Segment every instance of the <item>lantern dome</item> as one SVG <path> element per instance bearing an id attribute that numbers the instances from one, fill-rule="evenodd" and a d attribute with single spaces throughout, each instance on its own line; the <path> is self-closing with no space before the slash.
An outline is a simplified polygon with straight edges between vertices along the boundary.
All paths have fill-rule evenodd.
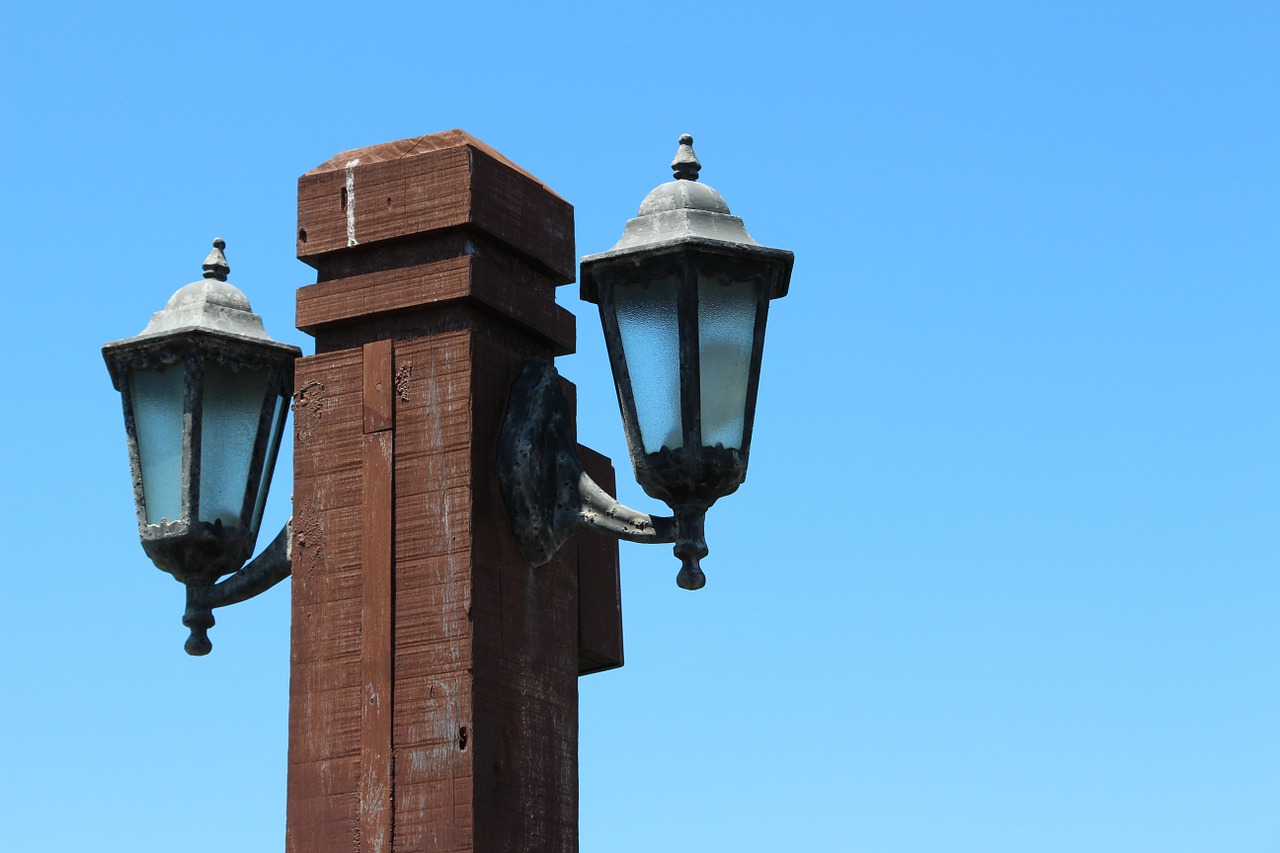
<path id="1" fill-rule="evenodd" d="M 706 184 L 697 183 L 695 177 L 686 179 L 676 179 L 660 185 L 650 192 L 643 201 L 638 212 L 640 216 L 650 215 L 673 210 L 694 210 L 724 214 L 731 214 L 730 209 L 718 191 Z"/>
<path id="2" fill-rule="evenodd" d="M 248 299 L 238 288 L 222 280 L 209 278 L 185 285 L 173 294 L 163 311 L 157 312 L 144 330 L 144 334 L 168 331 L 190 325 L 221 327 L 226 331 L 252 331 L 255 327 L 260 330 L 262 326 L 260 319 L 255 323 L 244 315 L 253 313 Z M 249 329 L 243 329 L 247 318 Z"/>
<path id="3" fill-rule="evenodd" d="M 641 204 L 637 217 L 629 221 L 620 240 L 610 251 L 614 253 L 652 249 L 662 246 L 691 242 L 716 243 L 734 246 L 760 246 L 746 230 L 741 219 L 731 214 L 728 205 L 715 189 L 707 185 L 695 182 L 696 178 L 672 180 L 653 189 Z"/>

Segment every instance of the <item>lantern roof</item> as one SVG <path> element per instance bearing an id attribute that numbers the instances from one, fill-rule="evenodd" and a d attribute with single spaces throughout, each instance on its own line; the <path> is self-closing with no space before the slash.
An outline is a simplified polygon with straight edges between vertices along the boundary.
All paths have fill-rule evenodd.
<path id="1" fill-rule="evenodd" d="M 599 266 L 612 267 L 612 262 L 634 262 L 645 256 L 655 256 L 697 247 L 718 253 L 751 258 L 781 266 L 782 270 L 770 296 L 785 296 L 793 257 L 791 251 L 766 247 L 750 236 L 741 218 L 731 214 L 729 206 L 715 189 L 698 181 L 701 164 L 693 151 L 691 134 L 683 134 L 679 140 L 679 149 L 671 164 L 674 179 L 655 188 L 645 197 L 635 218 L 629 220 L 620 239 L 609 251 L 582 257 L 581 295 L 584 300 L 598 302 L 595 268 Z"/>
<path id="2" fill-rule="evenodd" d="M 116 362 L 116 357 L 171 340 L 197 335 L 221 338 L 232 345 L 245 345 L 278 351 L 282 357 L 294 358 L 302 352 L 298 347 L 272 339 L 265 330 L 260 316 L 254 313 L 246 296 L 236 287 L 226 281 L 230 269 L 223 252 L 225 241 L 217 237 L 203 264 L 204 276 L 201 280 L 185 285 L 172 295 L 163 310 L 155 313 L 144 330 L 136 336 L 103 345 L 103 352 L 117 388 L 122 377 Z"/>

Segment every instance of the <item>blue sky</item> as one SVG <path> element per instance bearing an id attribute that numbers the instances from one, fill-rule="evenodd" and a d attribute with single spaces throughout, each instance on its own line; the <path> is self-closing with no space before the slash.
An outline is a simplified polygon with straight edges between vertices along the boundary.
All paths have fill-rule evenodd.
<path id="1" fill-rule="evenodd" d="M 772 306 L 749 481 L 708 514 L 707 588 L 680 591 L 669 549 L 622 546 L 627 666 L 581 681 L 581 849 L 588 851 L 1280 852 L 1280 452 L 1280 294 L 1280 6 L 1272 2 L 489 4 L 230 4 L 20 4 L 0 32 L 0 150 L 7 165 L 0 209 L 3 429 L 4 592 L 0 602 L 0 822 L 14 851 L 269 851 L 283 848 L 288 674 L 288 585 L 219 613 L 208 659 L 182 654 L 182 588 L 152 567 L 137 545 L 121 416 L 98 347 L 137 332 L 177 287 L 196 278 L 211 237 L 224 236 L 233 276 L 275 337 L 311 347 L 292 326 L 294 289 L 315 279 L 292 255 L 297 176 L 345 149 L 461 126 L 524 166 L 575 205 L 579 255 L 608 249 L 689 132 L 711 183 L 759 241 L 796 252 L 791 295 Z M 579 317 L 579 351 L 560 366 L 579 385 L 581 438 L 617 461 L 623 498 L 658 512 L 632 481 L 597 320 L 570 285 L 559 296 Z M 286 462 L 264 528 L 288 517 Z"/>

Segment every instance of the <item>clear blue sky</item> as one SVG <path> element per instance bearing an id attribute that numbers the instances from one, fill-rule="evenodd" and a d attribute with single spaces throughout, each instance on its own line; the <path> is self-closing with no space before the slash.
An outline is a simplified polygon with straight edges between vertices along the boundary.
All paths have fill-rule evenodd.
<path id="1" fill-rule="evenodd" d="M 0 148 L 5 166 L 0 237 L 5 548 L 0 559 L 0 846 L 17 851 L 281 851 L 284 841 L 289 585 L 219 613 L 208 659 L 183 655 L 182 588 L 150 565 L 137 544 L 119 404 L 98 351 L 103 342 L 137 333 L 174 290 L 197 277 L 211 237 L 224 236 L 233 276 L 276 337 L 311 347 L 292 326 L 294 289 L 315 279 L 293 256 L 296 177 L 342 150 L 460 126 L 500 150 L 575 204 L 579 255 L 609 248 L 689 131 L 711 183 L 759 241 L 796 252 L 791 296 L 773 305 L 749 481 L 708 515 L 707 588 L 680 591 L 669 549 L 623 545 L 627 667 L 581 681 L 581 822 L 584 853 L 831 850 L 885 853 L 1278 853 L 1280 837 L 1280 9 L 1275 2 L 981 2 L 561 4 L 317 3 L 17 4 L 0 31 Z M 659 511 L 632 481 L 596 319 L 569 285 L 560 300 L 579 315 L 579 352 L 560 366 L 579 386 L 582 439 L 615 458 L 628 503 Z M 288 467 L 279 472 L 266 526 L 288 516 Z"/>

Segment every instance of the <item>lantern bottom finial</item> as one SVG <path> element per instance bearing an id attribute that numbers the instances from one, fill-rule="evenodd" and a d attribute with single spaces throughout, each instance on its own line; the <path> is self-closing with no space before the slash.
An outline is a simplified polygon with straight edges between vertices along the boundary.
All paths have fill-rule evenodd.
<path id="1" fill-rule="evenodd" d="M 182 620 L 184 626 L 190 629 L 190 634 L 183 647 L 186 653 L 193 656 L 207 655 L 213 647 L 208 637 L 208 629 L 214 626 L 215 620 L 208 602 L 209 598 L 209 588 L 190 583 L 187 587 L 187 607 Z"/>
<path id="2" fill-rule="evenodd" d="M 677 538 L 673 552 L 681 561 L 682 565 L 677 577 L 677 585 L 683 589 L 696 590 L 706 586 L 706 577 L 700 567 L 700 559 L 708 554 L 704 533 L 705 507 L 678 507 L 675 514 L 677 530 Z"/>

